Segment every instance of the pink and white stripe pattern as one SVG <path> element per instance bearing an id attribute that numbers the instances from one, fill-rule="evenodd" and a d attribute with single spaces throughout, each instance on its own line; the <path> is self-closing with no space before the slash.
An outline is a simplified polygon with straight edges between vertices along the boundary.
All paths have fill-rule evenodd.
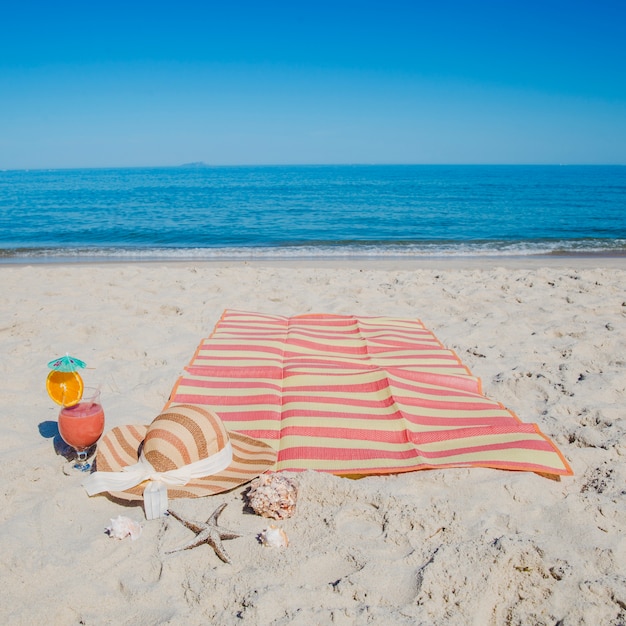
<path id="1" fill-rule="evenodd" d="M 420 321 L 388 317 L 359 317 L 335 315 L 306 315 L 291 317 L 226 310 L 210 338 L 203 340 L 171 395 L 170 403 L 206 405 L 228 423 L 228 428 L 265 441 L 278 451 L 275 471 L 319 470 L 341 475 L 358 475 L 392 473 L 430 468 L 474 466 L 531 471 L 555 475 L 571 475 L 571 468 L 554 444 L 535 425 L 522 423 L 512 412 L 482 394 L 479 380 Z"/>

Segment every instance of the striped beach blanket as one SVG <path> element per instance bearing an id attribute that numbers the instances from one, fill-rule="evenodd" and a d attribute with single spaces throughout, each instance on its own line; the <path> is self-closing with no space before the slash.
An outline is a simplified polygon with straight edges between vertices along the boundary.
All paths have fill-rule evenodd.
<path id="1" fill-rule="evenodd" d="M 556 446 L 535 424 L 523 423 L 510 410 L 483 395 L 479 379 L 418 320 L 384 317 L 363 317 L 311 314 L 289 317 L 226 310 L 209 338 L 203 340 L 174 388 L 168 404 L 187 403 L 207 406 L 220 416 L 228 428 L 265 441 L 278 451 L 275 471 L 300 471 L 309 469 L 349 476 L 395 473 L 430 468 L 479 466 L 569 476 L 573 472 Z"/>

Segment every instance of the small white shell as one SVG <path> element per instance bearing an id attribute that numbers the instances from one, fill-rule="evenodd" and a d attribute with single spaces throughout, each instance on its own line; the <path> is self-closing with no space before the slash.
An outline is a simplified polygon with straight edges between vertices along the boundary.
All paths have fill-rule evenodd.
<path id="1" fill-rule="evenodd" d="M 259 534 L 259 538 L 262 544 L 267 547 L 274 548 L 286 548 L 289 544 L 289 540 L 284 530 L 274 525 L 271 525 Z"/>
<path id="2" fill-rule="evenodd" d="M 291 517 L 295 511 L 297 495 L 297 485 L 295 481 L 283 474 L 276 473 L 271 475 L 263 474 L 253 480 L 247 495 L 248 504 L 257 514 L 267 518 L 284 519 Z"/>
<path id="3" fill-rule="evenodd" d="M 126 517 L 119 516 L 116 518 L 111 518 L 111 526 L 105 528 L 105 532 L 112 538 L 123 539 L 129 535 L 133 541 L 141 535 L 142 527 L 140 523 Z"/>

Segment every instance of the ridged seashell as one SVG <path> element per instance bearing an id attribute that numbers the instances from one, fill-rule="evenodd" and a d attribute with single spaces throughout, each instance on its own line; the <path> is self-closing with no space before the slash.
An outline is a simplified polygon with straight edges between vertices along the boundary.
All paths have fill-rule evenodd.
<path id="1" fill-rule="evenodd" d="M 276 474 L 262 474 L 251 482 L 251 486 L 247 496 L 248 504 L 257 514 L 267 518 L 284 519 L 291 517 L 295 511 L 297 495 L 297 485 L 295 481 L 284 475 L 275 473 Z"/>
<path id="2" fill-rule="evenodd" d="M 283 548 L 289 546 L 289 541 L 285 531 L 275 525 L 271 525 L 259 534 L 259 538 L 262 544 L 267 547 L 276 548 Z"/>
<path id="3" fill-rule="evenodd" d="M 112 538 L 123 539 L 129 535 L 133 541 L 141 535 L 142 527 L 140 523 L 126 517 L 119 516 L 116 518 L 111 518 L 111 526 L 105 528 L 105 532 Z"/>

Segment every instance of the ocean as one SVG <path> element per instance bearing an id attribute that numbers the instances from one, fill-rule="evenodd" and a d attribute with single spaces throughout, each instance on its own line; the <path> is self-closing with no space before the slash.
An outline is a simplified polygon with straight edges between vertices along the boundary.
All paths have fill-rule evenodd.
<path id="1" fill-rule="evenodd" d="M 433 257 L 626 254 L 626 166 L 455 166 L 435 165 L 276 166 L 220 167 L 192 165 L 179 167 L 0 171 L 0 262 L 191 260 L 249 260 L 260 259 Z"/>

